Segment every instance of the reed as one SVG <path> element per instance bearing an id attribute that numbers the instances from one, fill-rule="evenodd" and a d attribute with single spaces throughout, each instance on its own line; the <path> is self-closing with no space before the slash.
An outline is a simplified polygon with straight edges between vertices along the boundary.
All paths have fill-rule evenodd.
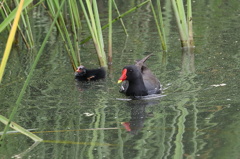
<path id="1" fill-rule="evenodd" d="M 75 63 L 73 59 L 71 57 L 70 49 L 68 45 L 67 41 L 66 37 L 67 38 L 64 33 L 64 32 L 61 28 L 59 23 L 57 20 L 56 25 L 57 27 L 59 32 L 62 39 L 67 52 L 70 58 L 70 60 L 72 64 L 73 69 L 75 70 L 76 67 L 74 63 Z M 49 10 L 49 12 L 48 12 L 51 17 L 53 18 L 54 14 L 55 16 L 55 11 L 54 4 L 52 2 L 54 1 L 47 1 L 48 6 Z"/>
<path id="2" fill-rule="evenodd" d="M 188 28 L 188 33 L 189 37 L 188 35 L 190 46 L 194 46 L 193 35 L 192 20 L 192 7 L 191 0 L 188 0 L 187 3 L 187 14 Z"/>
<path id="3" fill-rule="evenodd" d="M 120 20 L 125 16 L 129 14 L 139 8 L 148 3 L 150 0 L 147 0 L 130 9 L 119 16 L 113 19 L 111 23 L 113 23 L 119 20 Z M 83 44 L 87 42 L 91 39 L 92 39 L 92 36 L 88 36 L 88 37 L 83 40 L 82 40 L 80 44 Z M 102 31 L 103 30 L 109 27 L 110 24 L 109 23 L 105 25 L 102 27 Z"/>
<path id="4" fill-rule="evenodd" d="M 77 60 L 80 59 L 76 56 L 76 52 L 79 50 L 77 44 L 75 44 L 75 47 L 78 48 L 74 50 L 74 49 L 71 38 L 71 34 L 68 32 L 66 23 L 65 22 L 62 13 L 62 11 L 59 16 L 58 21 L 56 23 L 58 30 L 59 31 L 61 36 L 65 43 L 65 46 L 74 70 L 75 70 L 77 66 L 78 66 L 80 62 Z M 53 0 L 55 1 L 49 0 L 48 1 L 48 5 L 50 9 L 50 12 L 49 12 L 52 17 L 55 17 L 56 11 L 57 11 L 61 8 L 59 8 L 59 4 L 58 0 Z M 76 42 L 76 40 L 74 41 Z"/>
<path id="5" fill-rule="evenodd" d="M 79 37 L 81 30 L 80 32 L 81 28 L 81 22 L 78 10 L 77 2 L 74 0 L 68 0 L 69 4 L 70 16 L 71 24 L 73 33 L 75 50 L 75 56 L 76 56 L 78 61 L 78 65 L 80 65 L 81 61 L 80 54 L 79 42 L 80 37 Z"/>
<path id="6" fill-rule="evenodd" d="M 100 23 L 99 17 L 96 0 L 93 0 L 93 2 L 91 5 L 90 0 L 86 0 L 86 3 L 87 7 L 85 7 L 82 1 L 83 0 L 80 0 L 80 3 L 86 19 L 87 21 L 88 27 L 92 36 L 93 40 L 95 46 L 99 61 L 101 67 L 107 67 L 107 63 L 106 56 L 104 50 L 103 39 L 102 35 L 102 31 Z M 86 11 L 87 9 L 88 11 L 88 12 Z"/>
<path id="7" fill-rule="evenodd" d="M 153 13 L 157 28 L 161 44 L 163 50 L 165 51 L 167 50 L 166 39 L 164 31 L 164 28 L 162 15 L 160 3 L 160 1 L 158 0 L 157 3 L 157 9 L 159 18 L 159 22 L 154 8 L 154 7 L 152 3 L 152 1 L 150 1 L 151 8 Z"/>
<path id="8" fill-rule="evenodd" d="M 4 20 L 0 25 L 0 33 L 8 26 L 15 17 L 17 10 L 17 8 L 15 8 Z M 33 0 L 25 0 L 23 5 L 23 9 L 24 9 L 29 5 L 31 4 Z"/>
<path id="9" fill-rule="evenodd" d="M 26 79 L 17 99 L 14 107 L 10 115 L 8 123 L 5 127 L 4 130 L 3 134 L 1 137 L 0 141 L 2 141 L 5 137 L 7 131 L 9 127 L 11 122 L 13 119 L 14 118 L 19 106 L 25 92 L 31 78 L 32 78 L 33 74 L 33 73 L 40 58 L 43 52 L 44 48 L 47 43 L 47 41 L 54 27 L 60 13 L 62 8 L 65 1 L 66 0 L 62 1 L 60 7 L 59 5 L 59 10 L 57 11 L 54 19 L 44 40 L 41 46 L 33 63 L 29 73 Z M 12 32 L 12 30 L 16 32 L 17 24 L 19 23 L 17 23 L 19 19 L 21 13 L 23 1 L 25 0 L 21 0 L 20 5 L 19 3 L 18 11 L 14 20 L 13 26 L 10 33 L 9 37 L 13 39 L 14 35 Z M 10 52 L 11 44 L 10 46 L 9 50 Z M 0 71 L 2 68 L 1 66 L 1 68 Z"/>
<path id="10" fill-rule="evenodd" d="M 122 18 L 120 18 L 120 21 L 122 25 L 124 31 L 126 35 L 127 37 L 128 35 L 128 33 L 124 24 Z M 113 0 L 113 3 L 119 17 L 120 15 L 121 17 L 121 15 L 116 4 L 115 0 Z M 109 23 L 110 25 L 110 22 Z"/>
<path id="11" fill-rule="evenodd" d="M 108 42 L 108 64 L 112 64 L 112 1 L 114 0 L 108 0 L 108 9 L 109 15 L 108 19 L 109 27 Z"/>
<path id="12" fill-rule="evenodd" d="M 0 9 L 1 7 L 0 12 L 1 14 L 4 19 L 6 19 L 6 18 L 8 15 L 7 9 L 10 10 L 7 3 L 4 1 L 1 3 L 0 4 Z M 10 31 L 10 28 L 8 24 L 8 28 L 7 26 L 8 31 Z"/>
<path id="13" fill-rule="evenodd" d="M 25 31 L 26 29 L 26 34 L 28 39 L 27 41 L 29 45 L 29 49 L 33 47 L 34 45 L 33 36 L 30 22 L 29 19 L 31 18 L 29 18 L 27 9 L 25 9 L 27 8 L 23 9 L 23 14 L 21 14 L 21 19 L 23 23 L 24 28 L 26 28 Z M 18 5 L 19 4 L 18 0 L 16 0 L 16 4 Z"/>
<path id="14" fill-rule="evenodd" d="M 33 46 L 33 41 L 31 29 L 30 25 L 29 18 L 25 18 L 26 14 L 21 14 L 21 18 L 24 26 L 24 28 L 28 28 L 24 30 L 26 30 L 27 37 L 25 37 L 25 36 L 20 26 L 19 24 L 18 26 L 18 30 L 23 40 L 23 41 L 28 49 L 32 48 Z M 9 15 L 11 15 L 12 10 L 11 12 L 10 8 L 7 3 L 3 2 L 1 8 L 2 6 L 1 12 L 5 20 Z M 10 27 L 7 27 L 8 30 L 10 31 L 11 25 L 12 26 L 11 22 L 8 23 L 10 24 L 6 26 L 10 26 Z M 19 2 L 17 1 L 15 1 L 16 6 L 18 6 Z M 26 13 L 26 9 L 25 9 L 22 11 Z M 0 25 L 4 25 L 5 24 L 4 22 Z"/>
<path id="15" fill-rule="evenodd" d="M 181 46 L 184 47 L 193 47 L 194 45 L 193 39 L 192 24 L 192 15 L 191 0 L 188 0 L 187 3 L 187 14 L 188 18 L 186 18 L 183 2 L 182 0 L 171 0 L 173 8 L 177 23 L 180 35 L 181 42 Z"/>
<path id="16" fill-rule="evenodd" d="M 15 123 L 10 121 L 5 117 L 1 115 L 0 116 L 0 120 L 3 124 L 8 125 L 6 124 L 10 123 L 10 127 L 15 130 L 16 130 L 21 133 L 27 136 L 35 141 L 40 141 L 44 140 L 40 138 L 34 134 L 29 131 L 25 129 L 19 125 Z"/>
<path id="17" fill-rule="evenodd" d="M 110 26 L 109 33 L 108 37 L 109 37 L 108 55 L 109 63 L 111 63 L 112 59 L 112 25 L 115 21 L 120 20 L 125 32 L 128 36 L 126 28 L 122 20 L 123 17 L 132 12 L 151 1 L 147 0 L 141 3 L 127 11 L 121 15 L 116 5 L 115 0 L 109 1 L 109 19 L 108 24 L 102 27 L 101 26 L 98 10 L 97 1 L 86 0 L 84 4 L 82 0 L 79 0 L 83 12 L 87 21 L 88 27 L 92 36 L 84 40 L 80 44 L 80 42 L 81 22 L 78 9 L 76 0 L 68 0 L 68 5 L 66 5 L 64 12 L 61 12 L 58 20 L 56 23 L 59 32 L 64 42 L 64 44 L 74 69 L 81 63 L 80 52 L 79 45 L 84 43 L 93 37 L 93 41 L 96 49 L 99 60 L 100 66 L 107 67 L 106 56 L 104 49 L 104 44 L 103 39 L 102 30 Z M 30 48 L 34 45 L 30 23 L 27 10 L 24 10 L 24 16 L 22 18 L 24 28 L 29 28 L 26 32 L 27 37 L 26 39 L 22 33 L 22 35 L 27 47 Z M 45 2 L 48 4 L 49 14 L 53 19 L 56 13 L 59 8 L 59 0 L 46 0 Z M 13 19 L 15 10 L 10 12 L 9 16 L 5 18 L 4 22 L 0 24 L 0 33 L 7 26 L 9 22 Z M 119 16 L 112 20 L 112 6 L 114 6 Z M 162 19 L 161 15 L 161 11 L 158 13 L 160 21 L 158 25 L 159 26 L 163 27 Z M 160 39 L 165 39 L 164 30 L 158 29 L 160 34 L 159 34 L 162 38 Z M 32 4 L 32 0 L 25 0 L 24 7 L 25 9 L 27 5 Z M 34 7 L 42 4 L 44 7 L 44 0 L 40 0 Z M 69 22 L 71 27 L 72 35 L 68 29 Z M 166 44 L 162 43 L 164 50 L 166 50 Z M 68 22 L 64 19 L 65 15 L 69 20 Z M 160 7 L 160 2 L 159 4 L 158 10 Z M 21 33 L 21 28 L 19 28 L 19 29 Z M 155 18 L 156 20 L 156 13 Z"/>
<path id="18" fill-rule="evenodd" d="M 159 22 L 162 33 L 161 31 L 163 39 L 163 41 L 165 43 L 161 44 L 164 45 L 164 49 L 162 50 L 167 50 L 166 38 L 164 26 L 162 12 L 160 0 L 157 0 L 157 11 L 159 18 Z"/>
<path id="19" fill-rule="evenodd" d="M 21 0 L 21 1 L 16 11 L 16 15 L 13 23 L 12 28 L 9 35 L 5 50 L 3 56 L 0 67 L 0 83 L 1 83 L 5 68 L 9 57 L 13 42 L 16 32 L 18 24 L 20 17 L 22 11 L 23 5 L 24 0 Z"/>

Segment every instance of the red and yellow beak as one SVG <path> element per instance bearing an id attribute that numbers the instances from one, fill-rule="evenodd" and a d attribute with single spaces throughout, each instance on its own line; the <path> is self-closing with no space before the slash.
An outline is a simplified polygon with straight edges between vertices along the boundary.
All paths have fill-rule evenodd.
<path id="1" fill-rule="evenodd" d="M 127 73 L 127 69 L 123 69 L 122 72 L 122 74 L 118 81 L 118 83 L 120 83 L 125 80 L 127 79 L 127 75 L 126 75 Z"/>

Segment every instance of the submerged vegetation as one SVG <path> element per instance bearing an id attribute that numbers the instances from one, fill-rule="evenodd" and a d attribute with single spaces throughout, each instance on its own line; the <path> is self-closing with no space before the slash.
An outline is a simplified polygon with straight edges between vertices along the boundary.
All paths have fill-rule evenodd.
<path id="1" fill-rule="evenodd" d="M 3 1 L 1 3 L 1 10 L 0 10 L 3 21 L 0 25 L 0 34 L 4 32 L 9 32 L 9 37 L 4 54 L 1 61 L 0 72 L 0 82 L 1 82 L 11 49 L 13 43 L 18 43 L 18 39 L 22 39 L 27 49 L 32 49 L 35 45 L 34 36 L 32 32 L 32 29 L 34 25 L 30 18 L 32 15 L 34 8 L 40 8 L 45 10 L 50 19 L 52 19 L 51 25 L 40 47 L 19 95 L 14 106 L 8 122 L 5 122 L 6 126 L 4 134 L 7 132 L 8 128 L 16 113 L 31 78 L 49 37 L 55 27 L 57 28 L 57 32 L 64 42 L 64 44 L 67 53 L 72 64 L 73 70 L 76 70 L 76 67 L 83 63 L 81 60 L 81 53 L 80 46 L 88 41 L 92 39 L 98 58 L 100 66 L 107 67 L 107 64 L 111 64 L 114 56 L 112 53 L 112 33 L 114 29 L 111 24 L 119 20 L 120 20 L 123 27 L 123 30 L 128 37 L 127 29 L 124 24 L 124 17 L 137 9 L 146 5 L 150 5 L 152 10 L 158 32 L 162 50 L 167 51 L 167 44 L 164 21 L 162 13 L 160 0 L 155 1 L 147 0 L 126 11 L 121 14 L 117 7 L 117 3 L 113 0 L 108 0 L 108 23 L 104 24 L 99 13 L 99 10 L 97 0 L 73 0 L 69 1 L 63 0 L 64 1 L 54 0 L 42 0 L 35 4 L 33 0 L 9 1 Z M 182 47 L 189 47 L 193 46 L 192 16 L 191 9 L 191 0 L 187 0 L 187 18 L 185 15 L 183 0 L 172 0 L 172 4 L 180 34 Z M 83 20 L 86 21 L 88 28 L 85 32 L 89 32 L 92 36 L 84 37 L 80 36 L 83 31 L 82 24 Z M 103 36 L 102 30 L 109 27 L 108 36 L 108 54 L 106 54 L 106 41 Z M 115 8 L 118 16 L 113 18 L 113 8 Z M 18 18 L 21 18 L 21 22 L 18 25 Z M 5 135 L 1 136 L 3 140 Z M 17 32 L 16 37 L 15 32 Z"/>

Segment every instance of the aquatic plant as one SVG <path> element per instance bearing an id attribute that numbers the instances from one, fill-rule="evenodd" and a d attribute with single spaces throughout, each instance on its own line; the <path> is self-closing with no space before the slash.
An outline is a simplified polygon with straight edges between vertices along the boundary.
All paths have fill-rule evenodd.
<path id="1" fill-rule="evenodd" d="M 104 45 L 103 40 L 102 31 L 100 23 L 99 15 L 98 11 L 97 4 L 96 0 L 93 0 L 92 5 L 91 2 L 88 0 L 86 0 L 86 3 L 87 7 L 84 5 L 82 0 L 80 0 L 80 3 L 84 14 L 87 21 L 88 27 L 91 33 L 94 43 L 98 56 L 100 64 L 102 67 L 106 67 L 107 66 L 106 57 L 104 49 Z"/>
<path id="2" fill-rule="evenodd" d="M 19 106 L 24 93 L 31 77 L 33 73 L 34 68 L 35 68 L 39 58 L 38 58 L 36 58 L 35 63 L 34 63 L 30 72 L 27 79 L 26 80 L 22 89 L 16 102 L 16 104 L 13 109 L 11 114 L 10 115 L 9 119 L 6 118 L 2 116 L 0 121 L 4 123 L 6 125 L 4 129 L 3 134 L 1 137 L 0 142 L 1 140 L 2 142 L 6 135 L 6 133 L 10 125 L 15 129 L 26 135 L 30 137 L 36 141 L 41 141 L 42 139 L 33 134 L 32 134 L 23 128 L 14 123 L 12 123 L 12 121 L 16 113 Z M 22 12 L 23 4 L 24 0 L 21 0 L 21 1 L 18 6 L 15 19 L 14 20 L 8 39 L 6 46 L 6 47 L 2 61 L 0 67 L 0 84 L 2 79 L 2 78 L 5 68 L 12 46 L 12 45 L 15 35 L 20 17 Z M 41 54 L 39 52 L 39 57 L 40 57 Z M 43 46 L 45 46 L 44 44 Z"/>
<path id="3" fill-rule="evenodd" d="M 108 39 L 108 64 L 112 64 L 112 0 L 108 0 L 108 10 L 109 14 L 108 19 L 109 26 Z"/>
<path id="4" fill-rule="evenodd" d="M 96 0 L 94 1 L 87 0 L 85 1 L 80 0 L 78 1 L 74 0 L 72 1 L 67 1 L 64 6 L 64 10 L 60 12 L 60 16 L 55 24 L 61 37 L 64 42 L 65 47 L 68 54 L 74 70 L 75 70 L 77 66 L 81 64 L 80 52 L 80 45 L 83 44 L 92 38 L 95 46 L 99 61 L 100 66 L 106 67 L 107 63 L 102 32 L 103 29 L 109 27 L 108 46 L 108 60 L 110 64 L 112 60 L 112 46 L 111 42 L 112 36 L 112 24 L 120 19 L 124 31 L 128 36 L 126 28 L 123 22 L 122 18 L 142 6 L 152 1 L 148 0 L 141 3 L 130 9 L 122 14 L 121 15 L 119 11 L 115 0 L 109 0 L 109 20 L 107 25 L 101 26 L 101 22 L 98 11 L 98 5 Z M 34 5 L 32 0 L 25 0 L 23 7 L 25 13 L 21 16 L 22 21 L 22 25 L 18 25 L 18 29 L 21 34 L 27 48 L 30 49 L 34 47 L 34 42 L 31 28 L 35 25 L 30 22 L 29 14 L 34 7 L 44 7 L 52 20 L 59 9 L 59 0 L 42 0 L 35 4 Z M 14 17 L 16 10 L 10 10 L 10 5 L 18 5 L 18 2 L 6 2 L 4 1 L 2 6 L 4 9 L 0 11 L 4 18 L 4 21 L 0 25 L 0 33 L 10 24 Z M 85 20 L 86 19 L 91 36 L 85 39 L 79 35 L 82 31 L 80 15 L 83 11 Z M 118 15 L 118 17 L 112 19 L 112 5 L 115 8 Z M 161 28 L 163 27 L 161 15 L 161 11 L 159 11 L 160 23 Z M 161 29 L 161 33 L 165 38 L 163 29 Z M 160 2 L 158 1 L 158 11 L 160 8 Z M 166 48 L 165 41 L 162 46 Z M 25 32 L 23 33 L 21 28 L 24 28 Z M 80 11 L 78 5 L 82 6 Z M 163 41 L 164 38 L 160 40 Z M 159 31 L 159 25 L 158 28 Z"/>
<path id="5" fill-rule="evenodd" d="M 163 21 L 162 13 L 161 9 L 160 0 L 157 0 L 157 13 L 159 14 L 156 14 L 156 12 L 152 3 L 152 1 L 150 1 L 151 7 L 153 13 L 157 28 L 160 39 L 161 44 L 162 46 L 162 48 L 165 52 L 167 49 L 166 40 L 164 28 Z M 159 22 L 158 20 L 159 18 Z"/>
<path id="6" fill-rule="evenodd" d="M 186 18 L 185 11 L 183 3 L 183 0 L 171 0 L 177 23 L 180 35 L 181 43 L 182 47 L 193 47 L 194 45 L 193 39 L 192 22 L 192 13 L 191 0 L 187 0 L 187 16 Z"/>

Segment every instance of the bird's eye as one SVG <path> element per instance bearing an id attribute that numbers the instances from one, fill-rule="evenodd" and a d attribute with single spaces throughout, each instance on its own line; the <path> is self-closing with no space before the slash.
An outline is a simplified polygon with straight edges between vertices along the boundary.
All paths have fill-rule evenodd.
<path id="1" fill-rule="evenodd" d="M 129 72 L 133 72 L 132 68 L 131 70 L 130 68 Z"/>

